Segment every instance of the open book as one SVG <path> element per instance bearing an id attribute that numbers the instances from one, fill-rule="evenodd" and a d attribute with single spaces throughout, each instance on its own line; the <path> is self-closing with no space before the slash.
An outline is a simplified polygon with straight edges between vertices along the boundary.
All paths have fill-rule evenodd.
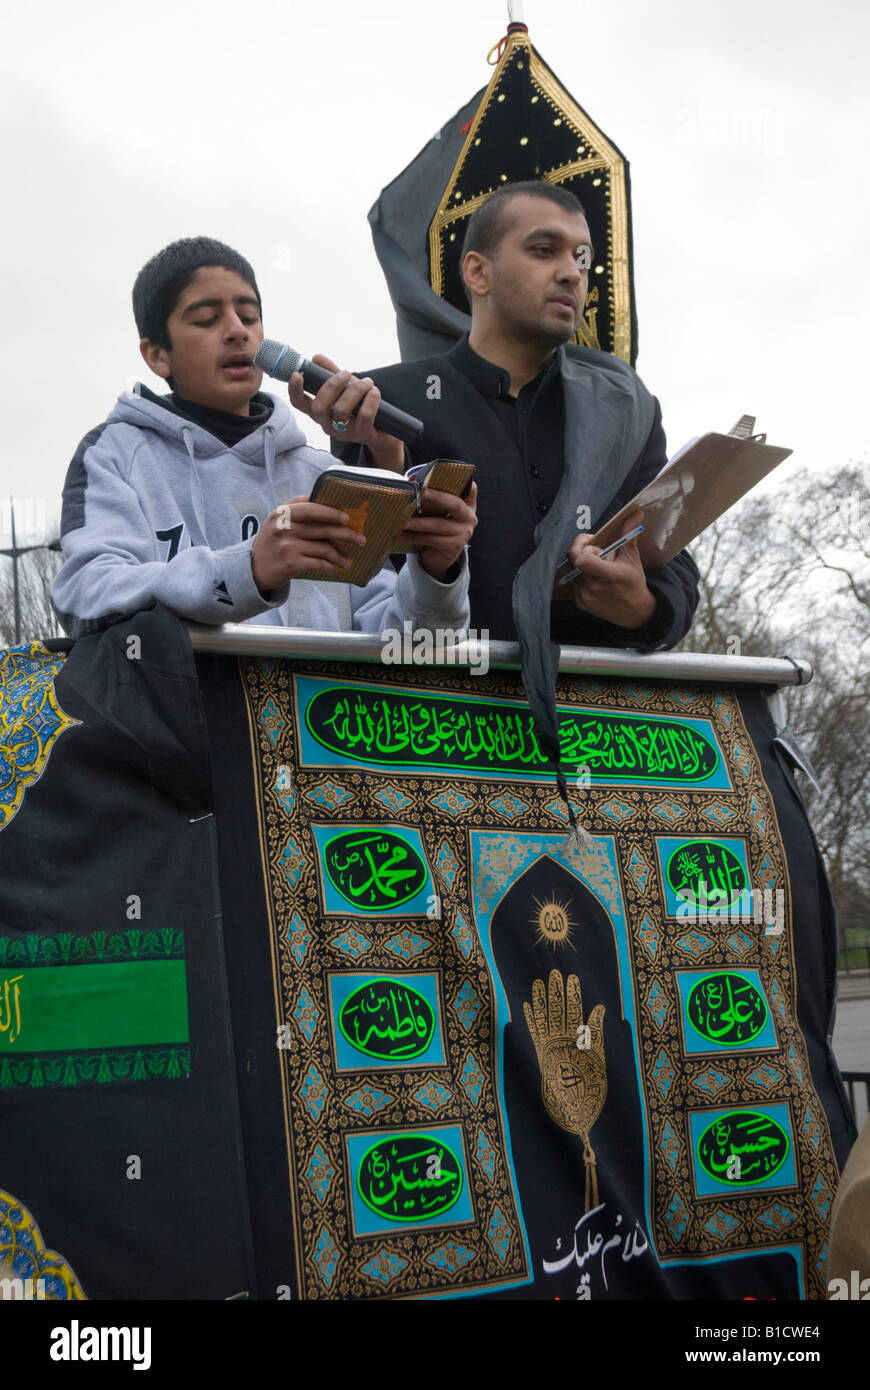
<path id="1" fill-rule="evenodd" d="M 667 563 L 792 453 L 791 449 L 767 445 L 765 435 L 754 435 L 755 419 L 744 415 L 729 434 L 710 432 L 685 444 L 632 500 L 598 529 L 593 538 L 595 545 L 603 548 L 622 535 L 628 515 L 642 508 L 644 531 L 636 543 L 645 569 L 654 569 Z M 571 597 L 570 585 L 557 586 L 554 597 Z M 567 561 L 556 571 L 556 581 L 571 568 Z"/>
<path id="2" fill-rule="evenodd" d="M 340 575 L 324 574 L 315 570 L 304 572 L 299 578 L 364 585 L 378 572 L 391 553 L 412 551 L 416 547 L 399 544 L 399 537 L 409 519 L 420 512 L 423 492 L 428 488 L 465 498 L 470 488 L 475 470 L 473 465 L 456 460 L 438 459 L 413 467 L 404 475 L 381 469 L 334 464 L 318 476 L 309 500 L 347 512 L 350 528 L 365 535 L 367 543 L 363 549 L 351 543 L 335 542 L 336 548 L 354 561 L 351 567 Z"/>

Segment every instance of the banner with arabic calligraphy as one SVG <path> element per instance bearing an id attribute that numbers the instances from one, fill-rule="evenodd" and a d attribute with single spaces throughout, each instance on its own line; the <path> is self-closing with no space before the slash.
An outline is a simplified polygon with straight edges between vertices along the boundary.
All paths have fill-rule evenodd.
<path id="1" fill-rule="evenodd" d="M 474 1297 L 509 1299 L 823 1298 L 828 1211 L 851 1138 L 849 1110 L 827 1043 L 836 945 L 827 886 L 795 786 L 771 749 L 772 731 L 761 692 L 565 676 L 557 691 L 564 768 L 594 849 L 567 848 L 565 813 L 515 674 L 192 656 L 181 624 L 160 609 L 71 645 L 33 646 L 0 656 L 0 1096 L 0 1252 L 22 1277 L 43 1278 L 53 1297 L 355 1299 Z"/>
<path id="2" fill-rule="evenodd" d="M 825 1045 L 835 944 L 829 902 L 812 838 L 793 784 L 771 751 L 772 730 L 760 692 L 565 677 L 557 692 L 564 768 L 576 778 L 575 805 L 596 840 L 592 851 L 566 848 L 566 816 L 515 675 L 242 661 L 244 710 L 255 774 L 251 821 L 259 840 L 271 951 L 286 1162 L 293 1293 L 302 1299 L 473 1296 L 512 1298 L 823 1298 L 828 1211 L 850 1138 L 842 1091 Z M 240 868 L 221 855 L 224 878 Z"/>

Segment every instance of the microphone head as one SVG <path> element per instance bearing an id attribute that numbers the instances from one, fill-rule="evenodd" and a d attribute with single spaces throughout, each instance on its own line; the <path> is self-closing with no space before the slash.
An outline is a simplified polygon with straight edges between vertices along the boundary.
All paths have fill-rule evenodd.
<path id="1" fill-rule="evenodd" d="M 271 377 L 288 383 L 292 374 L 299 369 L 305 358 L 287 345 L 274 340 L 264 339 L 254 357 L 254 364 Z"/>

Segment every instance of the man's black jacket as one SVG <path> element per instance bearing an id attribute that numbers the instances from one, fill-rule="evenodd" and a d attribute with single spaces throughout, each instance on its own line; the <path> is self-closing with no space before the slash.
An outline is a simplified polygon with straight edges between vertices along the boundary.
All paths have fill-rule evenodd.
<path id="1" fill-rule="evenodd" d="M 385 400 L 424 420 L 424 431 L 407 452 L 409 465 L 440 457 L 463 459 L 475 465 L 478 490 L 478 525 L 470 544 L 470 598 L 472 627 L 488 629 L 491 640 L 517 640 L 512 609 L 512 585 L 516 572 L 535 549 L 534 530 L 540 519 L 533 496 L 531 478 L 517 445 L 471 377 L 458 364 L 467 365 L 470 351 L 465 338 L 452 352 L 366 372 L 379 387 Z M 570 601 L 554 603 L 551 610 L 551 638 L 562 645 L 628 646 L 646 650 L 672 646 L 688 631 L 697 603 L 697 568 L 686 550 L 667 565 L 646 575 L 658 603 L 655 615 L 643 628 L 627 630 L 580 611 Z M 594 531 L 626 503 L 657 474 L 667 458 L 660 409 L 656 401 L 652 428 L 632 468 L 589 526 Z M 333 453 L 346 462 L 366 461 L 358 447 L 333 441 Z M 497 395 L 499 376 L 506 391 L 508 375 L 489 364 Z"/>

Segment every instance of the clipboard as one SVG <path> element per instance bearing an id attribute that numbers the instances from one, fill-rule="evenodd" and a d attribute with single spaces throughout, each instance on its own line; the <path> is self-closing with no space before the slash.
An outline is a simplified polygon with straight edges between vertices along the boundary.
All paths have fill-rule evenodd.
<path id="1" fill-rule="evenodd" d="M 641 561 L 647 570 L 664 566 L 792 453 L 791 449 L 766 444 L 766 434 L 753 434 L 755 418 L 744 415 L 729 434 L 710 432 L 685 444 L 634 498 L 594 533 L 594 545 L 604 547 L 619 537 L 630 513 L 642 508 L 644 531 L 637 541 Z M 556 579 L 571 568 L 566 561 L 556 572 Z M 560 596 L 570 597 L 568 586 L 563 586 Z"/>

